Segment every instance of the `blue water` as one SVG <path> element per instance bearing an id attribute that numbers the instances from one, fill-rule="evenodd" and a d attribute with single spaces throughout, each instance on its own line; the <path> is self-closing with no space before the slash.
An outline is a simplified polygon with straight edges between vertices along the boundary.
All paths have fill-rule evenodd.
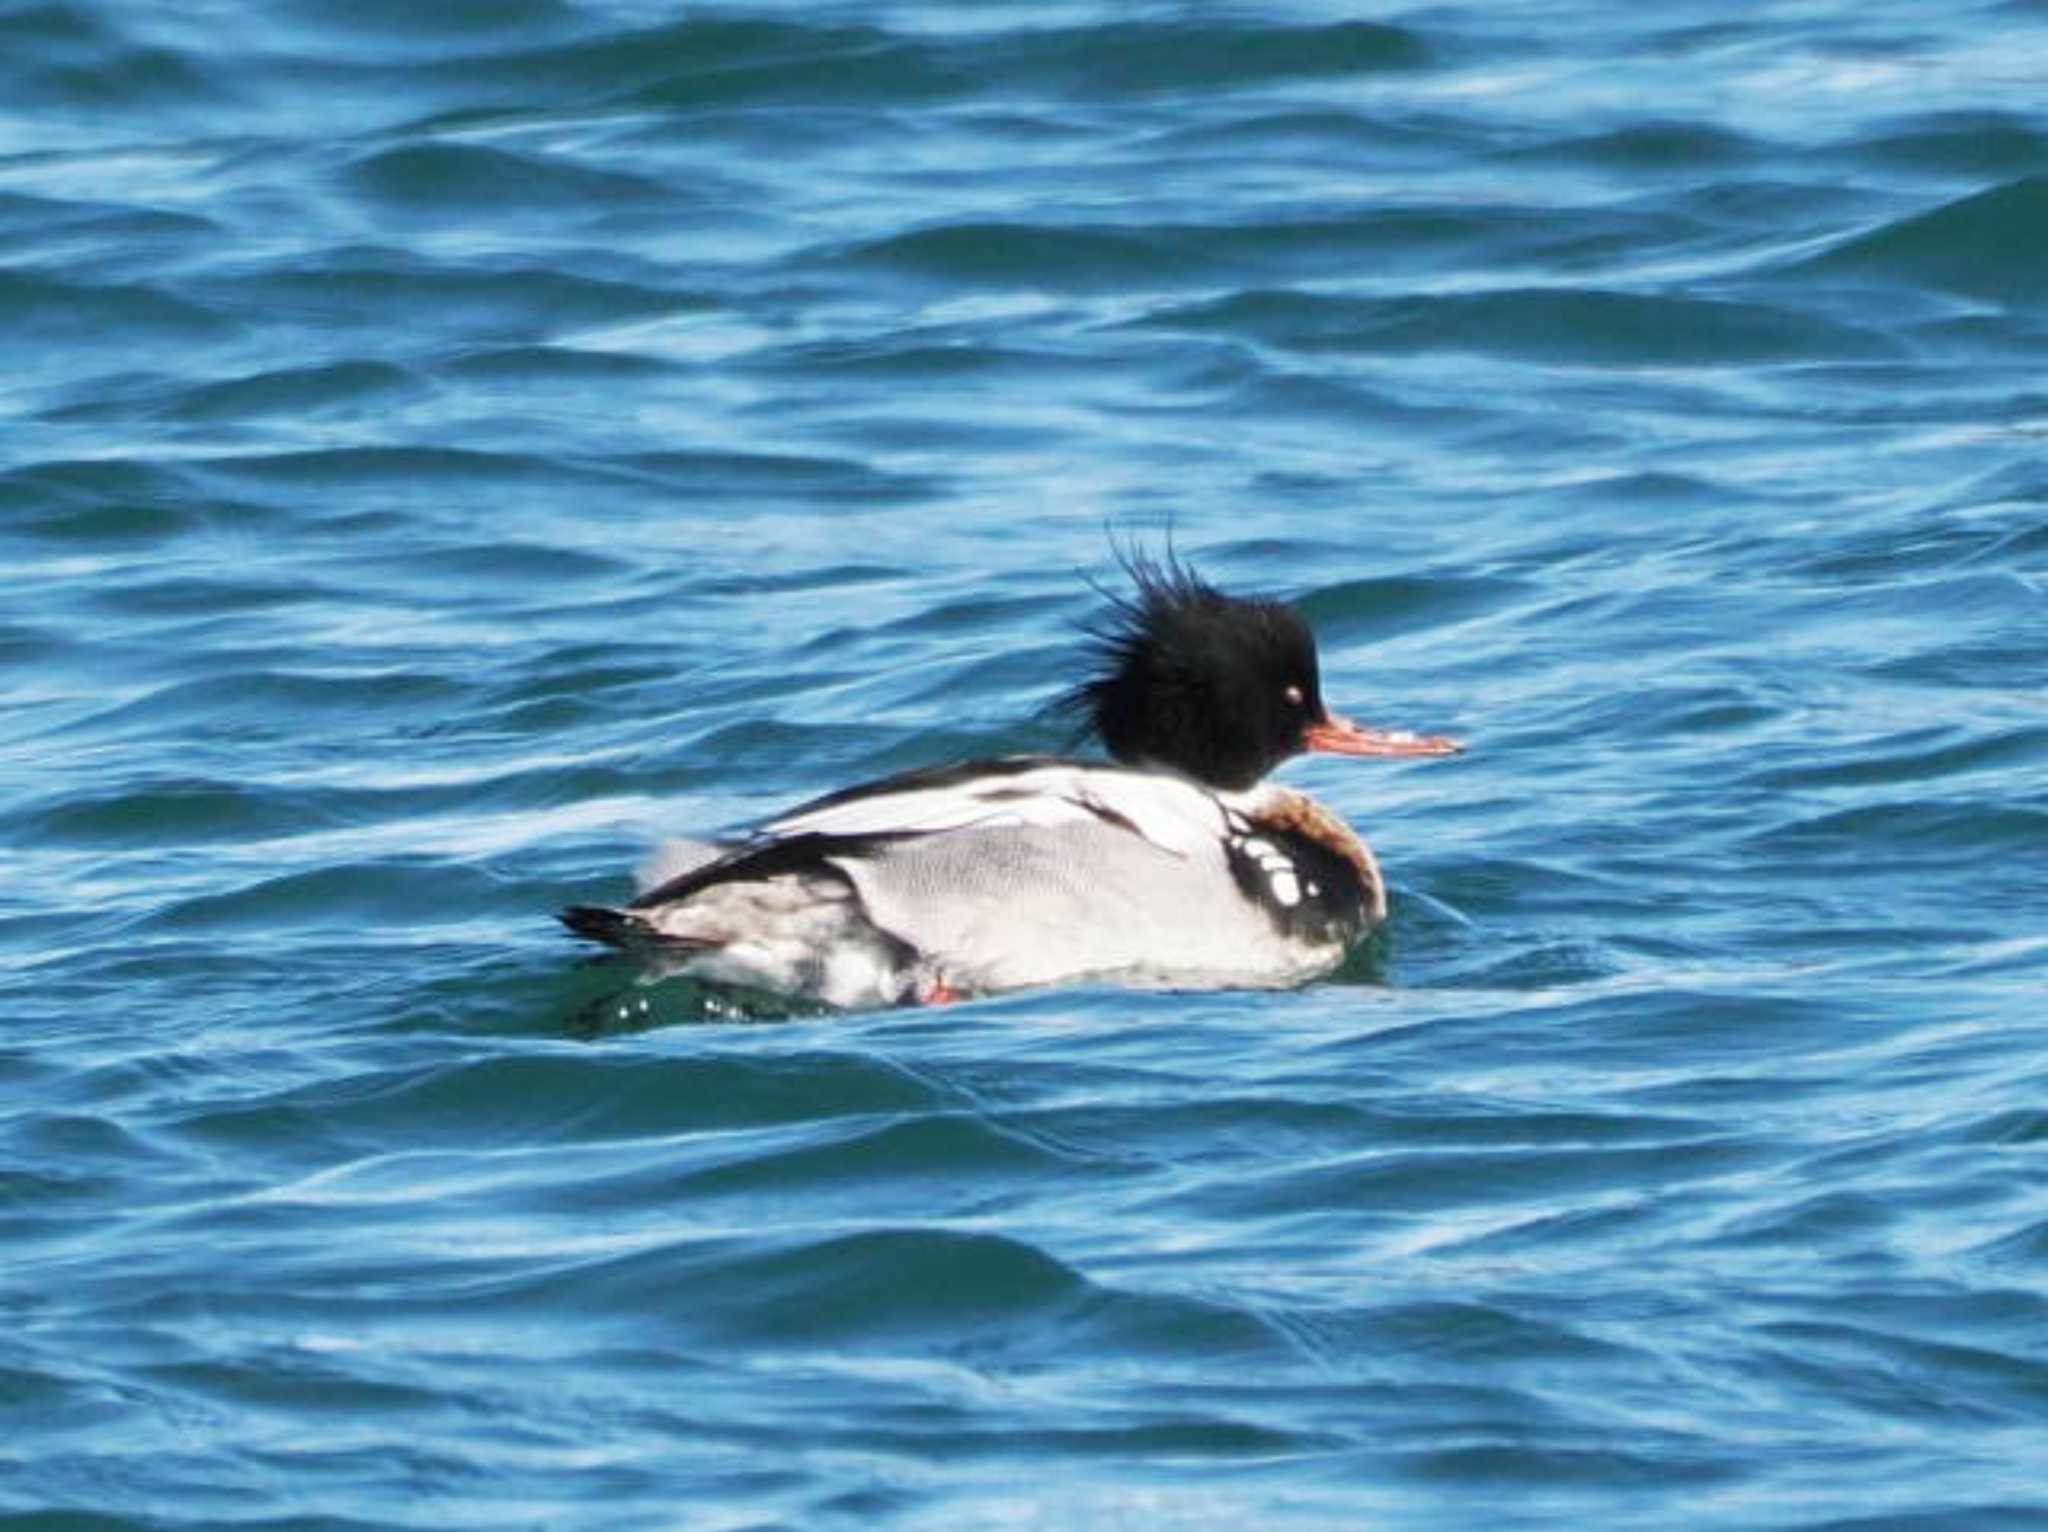
<path id="1" fill-rule="evenodd" d="M 2048 1521 L 2048 8 L 2028 2 L 1421 6 L 844 3 L 689 7 L 583 0 L 162 5 L 44 0 L 0 13 L 0 1526 L 48 1528 L 1218 1527 L 2011 1529 Z M 746 1022 L 719 998 L 586 960 L 548 919 L 562 902 L 615 897 L 652 840 L 724 827 L 872 773 L 1065 740 L 1040 707 L 1065 684 L 1116 536 L 1166 526 L 1217 583 L 1298 598 L 1320 631 L 1331 700 L 1371 721 L 1465 736 L 1456 762 L 1290 768 L 1374 840 L 1398 901 L 1389 938 L 1333 982 L 1286 994 L 1036 993 L 930 1011 Z"/>

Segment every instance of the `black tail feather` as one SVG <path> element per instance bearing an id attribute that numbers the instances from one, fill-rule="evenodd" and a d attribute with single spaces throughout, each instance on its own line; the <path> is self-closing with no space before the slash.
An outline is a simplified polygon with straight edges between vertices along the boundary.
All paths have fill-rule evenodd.
<path id="1" fill-rule="evenodd" d="M 624 910 L 605 906 L 575 905 L 563 909 L 556 918 L 575 935 L 617 947 L 640 947 L 657 943 L 658 936 L 642 917 Z"/>

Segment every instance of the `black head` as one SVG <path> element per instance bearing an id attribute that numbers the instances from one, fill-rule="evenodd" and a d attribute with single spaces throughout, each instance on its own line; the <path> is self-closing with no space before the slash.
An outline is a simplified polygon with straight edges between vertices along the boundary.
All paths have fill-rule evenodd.
<path id="1" fill-rule="evenodd" d="M 1121 560 L 1135 587 L 1132 595 L 1112 595 L 1113 614 L 1095 633 L 1100 671 L 1062 700 L 1084 714 L 1113 758 L 1126 763 L 1168 767 L 1216 789 L 1241 790 L 1253 786 L 1278 764 L 1306 748 L 1310 729 L 1329 720 L 1320 693 L 1317 653 L 1312 633 L 1300 615 L 1282 602 L 1231 597 L 1213 588 L 1169 554 L 1163 563 L 1135 553 Z"/>

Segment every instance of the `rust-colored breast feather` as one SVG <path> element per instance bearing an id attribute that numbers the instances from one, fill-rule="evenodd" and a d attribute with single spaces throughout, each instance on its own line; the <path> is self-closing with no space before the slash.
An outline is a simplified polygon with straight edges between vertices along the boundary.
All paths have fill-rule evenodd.
<path id="1" fill-rule="evenodd" d="M 1364 888 L 1368 921 L 1377 926 L 1387 915 L 1386 887 L 1377 863 L 1368 846 L 1342 818 L 1308 795 L 1287 788 L 1274 788 L 1269 801 L 1254 815 L 1254 823 L 1275 831 L 1292 832 L 1319 845 L 1348 862 L 1357 872 Z"/>

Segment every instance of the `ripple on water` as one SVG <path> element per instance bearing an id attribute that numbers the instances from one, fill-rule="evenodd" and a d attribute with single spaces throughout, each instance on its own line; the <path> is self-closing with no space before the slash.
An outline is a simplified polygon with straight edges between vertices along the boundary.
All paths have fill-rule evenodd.
<path id="1" fill-rule="evenodd" d="M 580 214 L 600 221 L 639 204 L 671 204 L 667 188 L 651 178 L 565 163 L 560 158 L 525 154 L 489 145 L 444 142 L 392 147 L 371 152 L 347 167 L 348 187 L 387 213 L 457 225 L 481 215 L 527 220 L 557 230 L 567 218 Z"/>
<path id="2" fill-rule="evenodd" d="M 175 418 L 197 421 L 236 421 L 269 416 L 295 420 L 380 408 L 423 395 L 427 385 L 416 372 L 391 363 L 349 359 L 313 366 L 275 369 L 176 391 L 166 390 L 162 407 Z"/>
<path id="3" fill-rule="evenodd" d="M 2033 305 L 2048 297 L 2048 274 L 2024 253 L 2048 237 L 2048 175 L 2023 176 L 1923 213 L 1892 219 L 1802 263 L 1794 270 L 1801 275 L 1907 282 L 2004 302 Z"/>
<path id="4" fill-rule="evenodd" d="M 1201 253 L 1136 226 L 1121 228 L 974 221 L 884 237 L 849 251 L 846 259 L 859 266 L 874 265 L 909 277 L 968 286 L 1027 284 L 1069 291 L 1125 287 L 1133 282 L 1203 284 L 1214 281 L 1221 268 Z"/>
<path id="5" fill-rule="evenodd" d="M 156 284 L 137 281 L 88 281 L 20 271 L 0 271 L 0 319 L 38 367 L 54 369 L 57 358 L 50 353 L 62 353 L 65 368 L 75 368 L 81 355 L 97 351 L 113 358 L 127 353 L 146 361 L 148 348 L 219 343 L 237 336 L 240 327 L 230 315 L 217 307 L 171 292 Z"/>
<path id="6" fill-rule="evenodd" d="M 1860 136 L 1849 148 L 1858 158 L 1920 172 L 1969 174 L 2009 181 L 2048 173 L 2048 133 L 2019 114 L 1996 111 L 1942 111 L 1904 117 L 1892 126 Z"/>
<path id="7" fill-rule="evenodd" d="M 409 1068 L 365 1072 L 345 1082 L 291 1089 L 270 1103 L 218 1106 L 179 1116 L 180 1129 L 218 1143 L 289 1142 L 302 1127 L 366 1153 L 388 1144 L 467 1146 L 555 1142 L 594 1143 L 683 1130 L 705 1133 L 792 1123 L 825 1124 L 842 1117 L 939 1111 L 958 1104 L 953 1093 L 884 1060 L 835 1050 L 733 1057 L 577 1052 L 475 1057 L 420 1073 Z"/>
<path id="8" fill-rule="evenodd" d="M 361 358 L 363 348 L 387 348 L 399 357 L 414 353 L 423 334 L 444 345 L 457 337 L 469 343 L 533 343 L 575 332 L 702 310 L 702 293 L 524 263 L 518 258 L 500 262 L 434 261 L 421 254 L 355 249 L 293 267 L 276 265 L 189 281 L 184 287 L 209 302 L 209 314 L 285 316 L 323 348 L 348 340 L 353 358 Z"/>
<path id="9" fill-rule="evenodd" d="M 1877 359 L 1899 354 L 1897 343 L 1877 332 L 1792 308 L 1733 300 L 1591 289 L 1544 288 L 1463 295 L 1367 299 L 1263 291 L 1238 295 L 1163 315 L 1154 322 L 1233 334 L 1298 351 L 1425 353 L 1475 351 L 1519 360 L 1599 366 L 1688 365 L 1749 365 L 1840 357 Z"/>

